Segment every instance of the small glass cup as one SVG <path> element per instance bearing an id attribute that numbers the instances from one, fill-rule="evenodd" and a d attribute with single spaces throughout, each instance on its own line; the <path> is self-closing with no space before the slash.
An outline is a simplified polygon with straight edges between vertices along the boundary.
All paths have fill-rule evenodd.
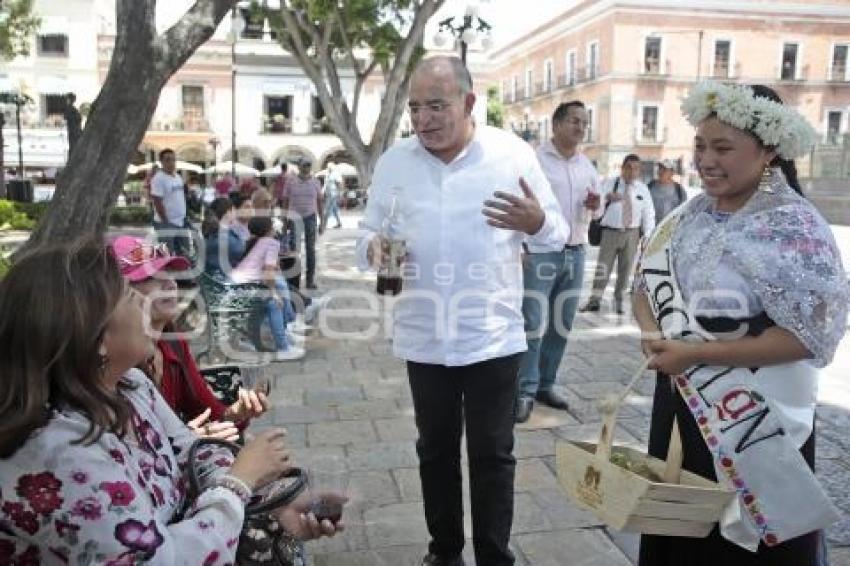
<path id="1" fill-rule="evenodd" d="M 307 488 L 310 501 L 308 511 L 312 512 L 320 522 L 326 519 L 335 524 L 341 520 L 343 514 L 344 506 L 348 499 L 348 493 L 350 474 L 342 459 L 331 457 L 313 459 L 307 466 Z"/>

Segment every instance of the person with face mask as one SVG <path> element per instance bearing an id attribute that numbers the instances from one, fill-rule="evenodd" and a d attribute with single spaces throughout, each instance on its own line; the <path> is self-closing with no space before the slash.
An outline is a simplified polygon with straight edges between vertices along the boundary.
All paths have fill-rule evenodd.
<path id="1" fill-rule="evenodd" d="M 601 308 L 601 300 L 611 275 L 615 260 L 617 264 L 617 276 L 614 294 L 614 310 L 620 315 L 624 313 L 623 299 L 632 269 L 636 252 L 642 238 L 648 236 L 655 227 L 655 214 L 651 196 L 646 185 L 639 180 L 641 165 L 640 157 L 632 153 L 624 158 L 620 175 L 607 180 L 603 185 L 601 192 L 605 208 L 601 221 L 602 235 L 591 297 L 581 309 L 582 312 L 598 312 Z"/>
<path id="2" fill-rule="evenodd" d="M 683 112 L 696 129 L 694 160 L 705 191 L 666 216 L 647 243 L 638 266 L 633 309 L 643 333 L 643 348 L 657 374 L 648 453 L 663 460 L 676 429 L 681 439 L 684 469 L 714 481 L 737 494 L 721 514 L 719 525 L 705 538 L 643 536 L 639 565 L 822 566 L 820 531 L 837 519 L 836 512 L 814 475 L 817 369 L 829 364 L 846 329 L 850 291 L 838 248 L 827 222 L 801 193 L 793 159 L 809 154 L 817 133 L 793 107 L 785 106 L 775 92 L 765 86 L 729 85 L 707 82 L 695 86 L 682 104 Z"/>

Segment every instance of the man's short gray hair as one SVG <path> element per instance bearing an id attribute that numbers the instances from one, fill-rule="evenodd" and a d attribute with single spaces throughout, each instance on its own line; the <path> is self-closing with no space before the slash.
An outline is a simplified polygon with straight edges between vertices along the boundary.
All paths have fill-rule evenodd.
<path id="1" fill-rule="evenodd" d="M 473 86 L 472 79 L 468 70 L 460 58 L 452 56 L 435 56 L 421 61 L 417 67 L 415 72 L 428 71 L 432 72 L 436 69 L 446 66 L 452 71 L 461 94 L 465 95 L 473 91 Z"/>

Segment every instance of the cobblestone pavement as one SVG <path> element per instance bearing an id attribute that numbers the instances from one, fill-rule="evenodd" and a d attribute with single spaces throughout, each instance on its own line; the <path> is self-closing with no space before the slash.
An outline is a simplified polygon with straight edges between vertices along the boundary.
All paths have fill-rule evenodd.
<path id="1" fill-rule="evenodd" d="M 357 216 L 345 215 L 343 230 L 330 230 L 320 240 L 319 293 L 331 293 L 325 332 L 314 331 L 308 341 L 308 354 L 302 361 L 277 364 L 266 371 L 274 376 L 274 410 L 253 428 L 282 424 L 288 429 L 296 460 L 306 463 L 331 455 L 345 460 L 349 469 L 352 501 L 344 513 L 348 528 L 342 536 L 309 544 L 312 564 L 319 566 L 402 566 L 419 564 L 428 540 L 423 513 L 414 442 L 416 437 L 411 400 L 403 364 L 393 357 L 378 316 L 371 319 L 341 312 L 345 309 L 376 309 L 378 299 L 371 307 L 352 292 L 372 290 L 374 276 L 358 272 L 353 261 Z M 628 534 L 609 533 L 594 516 L 575 508 L 558 488 L 554 460 L 555 443 L 560 439 L 596 440 L 600 428 L 594 402 L 605 393 L 620 390 L 639 362 L 638 332 L 628 316 L 602 315 L 578 315 L 573 336 L 558 375 L 560 389 L 571 402 L 566 424 L 552 429 L 517 431 L 515 452 L 518 459 L 512 545 L 519 565 L 552 566 L 628 566 L 634 559 L 638 537 Z M 850 437 L 846 434 L 850 426 L 850 341 L 845 340 L 833 365 L 822 374 L 818 420 L 818 475 L 843 514 L 841 519 L 829 532 L 832 566 L 850 566 Z M 641 380 L 621 412 L 616 441 L 645 449 L 651 408 L 652 378 Z M 468 490 L 466 490 L 466 532 L 470 537 Z M 474 564 L 469 540 L 464 555 L 468 564 Z M 596 255 L 590 255 L 586 267 L 589 275 Z M 840 232 L 850 240 L 850 230 Z"/>

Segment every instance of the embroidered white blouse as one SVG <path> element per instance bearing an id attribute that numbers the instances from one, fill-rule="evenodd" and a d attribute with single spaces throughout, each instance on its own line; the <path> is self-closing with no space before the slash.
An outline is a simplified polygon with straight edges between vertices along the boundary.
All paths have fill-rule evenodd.
<path id="1" fill-rule="evenodd" d="M 183 467 L 195 435 L 180 421 L 143 373 L 133 368 L 124 377 L 135 389 L 125 393 L 133 408 L 132 428 L 123 439 L 112 433 L 104 433 L 97 442 L 88 445 L 73 443 L 86 433 L 90 422 L 76 411 L 58 409 L 45 427 L 35 432 L 17 452 L 0 462 L 0 564 L 90 564 L 128 565 L 142 563 L 167 565 L 184 564 L 212 565 L 233 563 L 245 508 L 235 493 L 223 488 L 206 489 L 181 519 L 177 515 L 183 508 L 186 497 Z M 207 486 L 233 464 L 230 453 L 210 449 L 198 457 L 214 463 L 200 482 Z"/>

